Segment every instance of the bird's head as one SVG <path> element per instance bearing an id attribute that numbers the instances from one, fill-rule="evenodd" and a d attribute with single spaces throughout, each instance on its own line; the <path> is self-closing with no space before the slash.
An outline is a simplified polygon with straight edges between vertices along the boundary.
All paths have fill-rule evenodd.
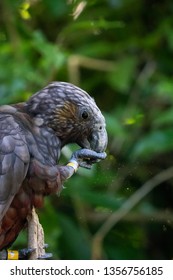
<path id="1" fill-rule="evenodd" d="M 62 146 L 69 143 L 76 143 L 83 148 L 91 149 L 97 152 L 102 152 L 106 149 L 107 143 L 107 134 L 106 129 L 105 120 L 101 112 L 97 106 L 93 98 L 87 93 L 81 89 L 69 83 L 61 82 L 53 82 L 43 89 L 35 94 L 30 98 L 26 104 L 27 110 L 36 119 L 38 123 L 51 127 L 59 138 L 61 140 Z"/>

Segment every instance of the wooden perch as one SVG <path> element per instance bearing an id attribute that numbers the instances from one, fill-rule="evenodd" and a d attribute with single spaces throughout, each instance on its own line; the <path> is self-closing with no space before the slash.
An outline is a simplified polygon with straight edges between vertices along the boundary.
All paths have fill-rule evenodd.
<path id="1" fill-rule="evenodd" d="M 44 247 L 45 247 L 44 237 L 44 233 L 43 228 L 39 221 L 39 219 L 34 207 L 33 208 L 31 214 L 29 214 L 27 218 L 28 222 L 28 248 L 35 249 L 31 254 L 29 258 L 31 260 L 35 260 L 39 258 L 44 255 L 45 255 L 45 251 Z"/>

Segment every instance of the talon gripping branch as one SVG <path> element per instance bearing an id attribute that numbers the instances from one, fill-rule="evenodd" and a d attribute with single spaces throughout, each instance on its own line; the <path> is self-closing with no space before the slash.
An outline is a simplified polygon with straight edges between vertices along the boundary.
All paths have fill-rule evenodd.
<path id="1" fill-rule="evenodd" d="M 72 176 L 79 166 L 90 168 L 93 164 L 106 157 L 105 151 L 107 144 L 107 135 L 105 127 L 105 120 L 101 112 L 93 99 L 86 92 L 71 84 L 63 82 L 54 82 L 32 96 L 27 102 L 11 105 L 0 106 L 0 250 L 4 252 L 15 240 L 20 232 L 27 225 L 27 217 L 33 207 L 38 208 L 43 206 L 43 202 L 44 196 L 54 193 L 60 192 L 64 181 Z M 76 143 L 82 148 L 73 154 L 67 165 L 63 166 L 56 165 L 60 156 L 62 147 L 69 143 Z M 7 251 L 7 257 L 11 254 Z M 5 257 L 3 253 L 0 256 Z"/>

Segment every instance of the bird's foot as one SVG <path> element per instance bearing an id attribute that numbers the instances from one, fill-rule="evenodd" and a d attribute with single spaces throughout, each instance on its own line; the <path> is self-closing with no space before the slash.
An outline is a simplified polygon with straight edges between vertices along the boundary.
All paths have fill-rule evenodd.
<path id="1" fill-rule="evenodd" d="M 53 255 L 52 253 L 47 253 L 45 252 L 44 254 L 38 257 L 38 259 L 41 259 L 42 260 L 51 258 Z M 49 247 L 49 245 L 48 244 L 44 244 L 43 249 L 45 249 Z"/>
<path id="2" fill-rule="evenodd" d="M 85 168 L 90 169 L 94 163 L 99 162 L 101 160 L 105 159 L 107 155 L 105 154 L 107 153 L 103 152 L 99 153 L 92 150 L 86 149 L 83 148 L 78 150 L 73 153 L 71 158 L 72 162 L 74 159 L 78 164 L 80 166 Z"/>
<path id="3" fill-rule="evenodd" d="M 25 249 L 14 250 L 8 249 L 4 249 L 1 251 L 0 252 L 0 260 L 25 260 L 29 259 L 30 255 L 37 249 L 35 248 L 23 248 Z M 38 259 L 48 259 L 52 257 L 52 253 L 47 253 L 45 252 L 44 254 L 38 257 Z M 48 244 L 44 244 L 44 247 L 42 248 L 47 248 L 48 246 Z"/>
<path id="4" fill-rule="evenodd" d="M 45 260 L 50 258 L 54 255 L 51 253 L 45 253 L 45 254 L 39 257 L 38 258 L 38 259 L 43 260 Z"/>
<path id="5" fill-rule="evenodd" d="M 31 248 L 26 248 L 18 250 L 19 254 L 19 260 L 23 260 L 21 259 L 26 260 L 27 260 L 30 255 L 35 249 Z"/>
<path id="6" fill-rule="evenodd" d="M 0 252 L 0 260 L 21 260 L 28 259 L 28 258 L 30 255 L 35 249 L 25 248 L 26 249 L 14 250 L 8 249 L 4 249 L 1 251 Z"/>

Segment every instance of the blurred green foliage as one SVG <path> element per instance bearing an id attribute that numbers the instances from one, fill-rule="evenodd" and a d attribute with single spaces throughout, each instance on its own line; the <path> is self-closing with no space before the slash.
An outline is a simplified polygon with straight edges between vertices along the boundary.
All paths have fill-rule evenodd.
<path id="1" fill-rule="evenodd" d="M 87 91 L 93 96 L 105 115 L 109 137 L 108 156 L 106 160 L 98 164 L 90 171 L 81 170 L 68 181 L 60 197 L 53 196 L 46 199 L 44 209 L 38 211 L 45 231 L 46 241 L 55 259 L 89 259 L 95 255 L 93 244 L 94 237 L 112 212 L 116 212 L 131 195 L 153 176 L 172 165 L 173 159 L 173 69 L 172 65 L 173 47 L 173 2 L 169 0 L 143 0 L 139 1 L 131 0 L 94 0 L 90 1 L 41 0 L 1 0 L 0 7 L 0 104 L 19 102 L 25 100 L 31 95 L 52 80 L 61 80 L 75 83 Z M 172 239 L 173 225 L 173 180 L 169 180 L 158 186 L 108 232 L 101 244 L 102 252 L 98 257 L 105 259 L 169 259 L 173 257 L 173 243 Z M 26 240 L 25 235 L 21 233 L 14 246 L 26 247 Z M 63 152 L 61 162 L 68 161 Z"/>

